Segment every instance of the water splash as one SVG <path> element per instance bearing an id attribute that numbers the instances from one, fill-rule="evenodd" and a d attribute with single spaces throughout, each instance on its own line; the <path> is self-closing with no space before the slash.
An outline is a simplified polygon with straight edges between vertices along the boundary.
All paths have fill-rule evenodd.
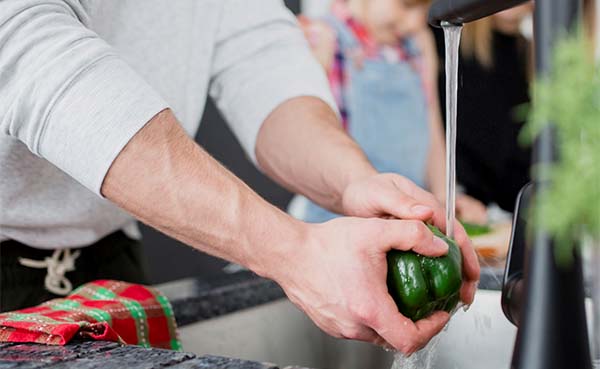
<path id="1" fill-rule="evenodd" d="M 437 349 L 438 344 L 441 340 L 439 335 L 432 339 L 426 347 L 410 356 L 406 356 L 400 353 L 395 354 L 393 363 L 391 369 L 433 369 L 433 365 Z"/>

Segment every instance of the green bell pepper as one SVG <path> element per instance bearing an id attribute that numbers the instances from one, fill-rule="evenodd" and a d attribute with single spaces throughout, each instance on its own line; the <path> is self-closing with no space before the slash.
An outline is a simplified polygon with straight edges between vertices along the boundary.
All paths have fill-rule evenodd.
<path id="1" fill-rule="evenodd" d="M 443 310 L 449 312 L 457 306 L 459 299 L 459 293 L 462 282 L 462 255 L 455 241 L 446 237 L 437 227 L 429 226 L 430 230 L 437 236 L 445 240 L 449 247 L 448 254 L 441 257 L 426 257 L 411 251 L 390 250 L 387 254 L 387 261 L 388 265 L 387 282 L 388 290 L 402 314 L 415 321 L 426 317 L 435 311 Z"/>

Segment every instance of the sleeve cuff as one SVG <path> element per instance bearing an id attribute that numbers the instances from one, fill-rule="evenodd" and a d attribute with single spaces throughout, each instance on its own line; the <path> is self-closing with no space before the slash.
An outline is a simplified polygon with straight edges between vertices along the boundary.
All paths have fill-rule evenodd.
<path id="1" fill-rule="evenodd" d="M 112 163 L 132 137 L 149 121 L 158 113 L 168 107 L 167 103 L 140 77 L 123 61 L 115 57 L 105 57 L 79 74 L 52 107 L 40 139 L 38 149 L 40 155 L 56 165 L 65 172 L 77 180 L 84 186 L 99 195 L 103 181 Z"/>

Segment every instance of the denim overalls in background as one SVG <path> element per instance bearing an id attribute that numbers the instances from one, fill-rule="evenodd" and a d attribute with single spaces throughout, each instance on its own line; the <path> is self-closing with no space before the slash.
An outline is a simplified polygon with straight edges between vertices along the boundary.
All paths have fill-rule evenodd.
<path id="1" fill-rule="evenodd" d="M 344 70 L 347 82 L 344 87 L 343 96 L 348 117 L 348 132 L 365 152 L 369 160 L 379 172 L 391 172 L 400 174 L 410 179 L 420 186 L 424 187 L 429 143 L 428 106 L 421 75 L 411 62 L 406 60 L 389 61 L 384 58 L 365 58 L 360 66 L 353 62 L 350 55 L 362 46 L 348 25 L 343 21 L 332 16 L 325 19 L 335 30 L 340 51 L 345 55 Z M 323 222 L 339 216 L 322 208 L 300 196 L 290 208 L 292 215 L 309 222 Z M 406 42 L 409 53 L 415 50 L 413 39 Z"/>

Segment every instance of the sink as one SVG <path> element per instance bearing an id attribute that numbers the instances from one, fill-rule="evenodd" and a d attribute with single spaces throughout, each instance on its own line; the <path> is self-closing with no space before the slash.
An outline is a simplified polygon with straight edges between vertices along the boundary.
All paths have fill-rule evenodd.
<path id="1" fill-rule="evenodd" d="M 500 302 L 501 296 L 500 291 L 478 290 L 473 304 L 467 312 L 461 311 L 457 312 L 450 322 L 448 329 L 440 334 L 436 352 L 433 359 L 434 364 L 431 368 L 458 369 L 484 368 L 495 369 L 510 369 L 510 362 L 517 330 L 505 317 L 502 311 Z"/>
<path id="2" fill-rule="evenodd" d="M 391 369 L 395 354 L 366 343 L 331 338 L 322 332 L 288 300 L 281 299 L 274 302 L 185 326 L 180 329 L 180 336 L 185 350 L 200 354 L 209 354 L 233 357 L 264 362 L 273 362 L 283 366 L 296 365 L 318 369 Z M 423 360 L 415 365 L 397 366 L 393 369 L 424 368 L 427 360 L 431 368 L 452 369 L 509 368 L 516 328 L 506 320 L 501 310 L 499 291 L 479 290 L 469 312 L 458 311 L 453 317 L 447 329 L 438 336 L 432 346 L 410 361 Z"/>

